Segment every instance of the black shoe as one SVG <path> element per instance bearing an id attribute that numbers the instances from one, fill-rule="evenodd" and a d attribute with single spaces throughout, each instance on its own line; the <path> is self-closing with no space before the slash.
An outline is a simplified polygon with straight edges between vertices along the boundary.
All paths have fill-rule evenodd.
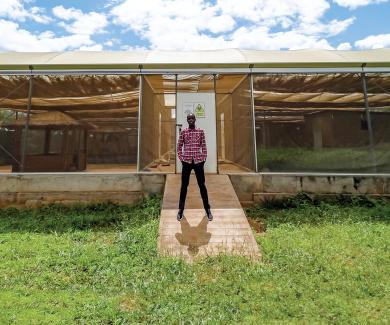
<path id="1" fill-rule="evenodd" d="M 213 220 L 213 216 L 210 209 L 207 209 L 206 212 L 208 220 L 208 221 L 212 221 Z"/>
<path id="2" fill-rule="evenodd" d="M 179 209 L 177 216 L 177 220 L 180 221 L 182 220 L 183 216 L 183 210 Z"/>

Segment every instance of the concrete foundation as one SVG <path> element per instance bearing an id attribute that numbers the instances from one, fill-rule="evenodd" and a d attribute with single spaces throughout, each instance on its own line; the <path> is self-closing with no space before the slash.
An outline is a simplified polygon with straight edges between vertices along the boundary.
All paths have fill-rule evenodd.
<path id="1" fill-rule="evenodd" d="M 71 204 L 78 203 L 92 203 L 105 202 L 109 201 L 122 204 L 133 203 L 141 198 L 156 194 L 163 194 L 165 182 L 165 174 L 136 173 L 108 174 L 69 173 L 43 174 L 30 174 L 0 174 L 0 207 L 15 206 L 19 206 L 34 207 L 51 203 Z"/>
<path id="2" fill-rule="evenodd" d="M 145 173 L 118 173 L 104 174 L 76 173 L 32 174 L 0 174 L 0 207 L 15 206 L 21 206 L 36 207 L 44 204 L 55 203 L 67 204 L 104 202 L 108 201 L 125 204 L 134 202 L 144 197 L 156 194 L 163 195 L 166 175 L 161 173 L 157 174 Z M 265 174 L 255 173 L 229 174 L 231 182 L 242 205 L 247 206 L 266 200 L 294 196 L 300 192 L 304 192 L 314 196 L 355 195 L 382 196 L 390 197 L 390 175 L 351 175 L 303 174 L 269 173 Z"/>
<path id="3" fill-rule="evenodd" d="M 341 175 L 315 174 L 303 174 L 271 173 L 263 174 L 249 173 L 247 174 L 231 174 L 230 178 L 241 203 L 246 206 L 267 200 L 294 196 L 301 192 L 314 196 L 354 195 L 383 196 L 390 197 L 390 175 L 366 175 L 368 174 L 354 175 L 345 174 Z"/>

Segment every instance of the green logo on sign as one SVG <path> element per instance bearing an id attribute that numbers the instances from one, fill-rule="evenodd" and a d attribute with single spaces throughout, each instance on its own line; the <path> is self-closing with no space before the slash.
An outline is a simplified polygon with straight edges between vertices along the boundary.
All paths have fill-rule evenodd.
<path id="1" fill-rule="evenodd" d="M 199 103 L 197 104 L 196 104 L 194 112 L 197 119 L 198 118 L 204 118 L 205 116 L 205 108 L 203 103 Z"/>

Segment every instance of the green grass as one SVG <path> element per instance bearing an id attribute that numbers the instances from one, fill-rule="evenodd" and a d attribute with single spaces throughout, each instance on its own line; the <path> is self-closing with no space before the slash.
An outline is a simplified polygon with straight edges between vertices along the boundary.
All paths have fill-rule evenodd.
<path id="1" fill-rule="evenodd" d="M 258 162 L 259 170 L 264 170 L 276 172 L 303 172 L 307 171 L 320 172 L 330 171 L 341 172 L 374 172 L 368 147 L 340 148 L 324 148 L 317 150 L 306 148 L 299 148 L 278 147 L 274 148 L 258 149 Z M 374 150 L 376 172 L 390 172 L 390 144 L 377 144 Z"/>
<path id="2" fill-rule="evenodd" d="M 54 206 L 33 210 L 0 209 L 0 324 L 65 324 L 74 323 L 103 324 L 144 323 L 221 324 L 232 323 L 259 324 L 282 323 L 330 323 L 343 324 L 390 323 L 389 271 L 390 267 L 390 202 L 363 199 L 338 202 L 318 202 L 303 198 L 270 202 L 266 206 L 247 209 L 248 214 L 254 223 L 267 230 L 255 235 L 263 254 L 263 262 L 251 262 L 242 258 L 226 257 L 208 258 L 189 265 L 178 259 L 157 257 L 156 247 L 160 199 L 152 198 L 133 207 L 127 206 L 103 205 L 69 208 Z"/>

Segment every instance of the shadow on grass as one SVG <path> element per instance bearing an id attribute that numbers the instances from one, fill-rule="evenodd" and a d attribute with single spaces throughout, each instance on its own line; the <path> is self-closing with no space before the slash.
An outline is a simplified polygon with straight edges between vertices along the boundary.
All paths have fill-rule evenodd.
<path id="1" fill-rule="evenodd" d="M 386 199 L 374 199 L 364 196 L 354 197 L 341 195 L 337 197 L 328 198 L 320 197 L 312 197 L 304 193 L 300 193 L 296 197 L 290 198 L 267 201 L 260 205 L 246 209 L 248 217 L 260 224 L 264 230 L 268 227 L 276 227 L 283 224 L 298 225 L 315 225 L 329 223 L 335 223 L 380 222 L 390 224 L 390 200 Z"/>
<path id="2" fill-rule="evenodd" d="M 122 228 L 123 226 L 136 228 L 141 226 L 153 219 L 158 218 L 160 211 L 161 197 L 153 197 L 144 200 L 132 205 L 120 205 L 112 203 L 103 203 L 88 205 L 67 206 L 59 205 L 49 205 L 34 209 L 18 209 L 14 208 L 0 209 L 0 233 L 17 232 L 50 233 L 54 232 L 59 233 L 82 230 L 88 230 L 97 231 Z"/>

